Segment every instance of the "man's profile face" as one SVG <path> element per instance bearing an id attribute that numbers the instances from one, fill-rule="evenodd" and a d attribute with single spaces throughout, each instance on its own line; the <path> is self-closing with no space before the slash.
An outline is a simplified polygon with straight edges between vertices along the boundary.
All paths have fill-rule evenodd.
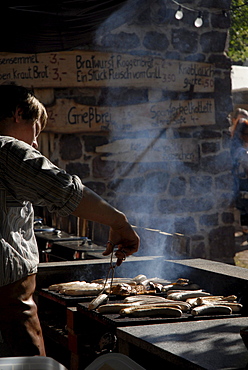
<path id="1" fill-rule="evenodd" d="M 38 144 L 37 139 L 41 131 L 41 124 L 40 120 L 36 120 L 34 121 L 31 119 L 23 119 L 21 110 L 17 110 L 14 116 L 15 120 L 15 128 L 14 133 L 13 135 L 16 139 L 21 140 L 32 146 L 36 149 L 38 148 Z"/>

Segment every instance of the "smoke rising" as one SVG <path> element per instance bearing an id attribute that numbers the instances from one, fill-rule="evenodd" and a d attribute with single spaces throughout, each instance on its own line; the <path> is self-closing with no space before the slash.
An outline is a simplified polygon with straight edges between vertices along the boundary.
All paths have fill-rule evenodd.
<path id="1" fill-rule="evenodd" d="M 111 202 L 118 208 L 126 213 L 131 223 L 136 226 L 141 238 L 141 248 L 138 255 L 160 255 L 166 258 L 191 256 L 198 257 L 209 257 L 208 244 L 208 232 L 222 224 L 221 213 L 227 211 L 232 198 L 231 160 L 228 146 L 223 145 L 221 128 L 209 126 L 215 123 L 214 107 L 212 103 L 206 103 L 214 119 L 203 123 L 207 128 L 194 121 L 191 126 L 186 124 L 180 109 L 172 111 L 164 119 L 162 111 L 159 121 L 152 126 L 150 116 L 146 118 L 137 111 L 136 122 L 131 124 L 127 113 L 125 125 L 118 125 L 115 121 L 111 128 L 107 144 L 98 147 L 97 152 L 101 154 L 102 160 L 116 162 L 115 176 L 108 182 L 108 195 Z M 132 54 L 129 64 L 123 65 L 123 79 L 119 79 L 121 85 L 126 76 L 133 76 L 134 59 L 141 60 L 143 56 L 149 56 L 154 68 L 156 56 L 171 60 L 189 60 L 193 53 L 192 60 L 206 61 L 206 57 L 198 52 L 200 39 L 195 28 L 191 35 L 191 43 L 187 43 L 187 50 L 182 46 L 179 35 L 184 32 L 184 23 L 175 23 L 173 5 L 167 2 L 153 1 L 127 1 L 123 7 L 113 14 L 100 26 L 95 35 L 95 43 L 106 51 Z M 178 91 L 172 92 L 167 86 L 168 79 L 178 78 L 172 75 L 168 76 L 163 86 L 145 86 L 139 84 L 143 77 L 148 76 L 148 72 L 138 77 L 136 86 L 110 87 L 106 81 L 105 97 L 100 104 L 124 108 L 126 106 L 146 104 L 190 100 L 207 98 L 204 93 L 196 93 L 194 84 L 190 81 L 184 93 Z M 195 104 L 198 110 L 196 117 L 204 117 L 203 104 Z M 161 71 L 157 66 L 153 70 L 153 77 L 159 81 Z M 195 74 L 191 79 L 197 85 Z M 163 43 L 159 42 L 162 34 L 164 36 Z M 190 245 L 190 239 L 195 241 L 193 246 Z M 170 37 L 177 34 L 178 40 Z M 154 275 L 154 269 L 148 273 Z M 157 271 L 158 276 L 163 271 Z M 201 255 L 196 254 L 200 249 Z M 172 39 L 172 45 L 168 40 Z M 211 68 L 211 74 L 215 72 Z"/>

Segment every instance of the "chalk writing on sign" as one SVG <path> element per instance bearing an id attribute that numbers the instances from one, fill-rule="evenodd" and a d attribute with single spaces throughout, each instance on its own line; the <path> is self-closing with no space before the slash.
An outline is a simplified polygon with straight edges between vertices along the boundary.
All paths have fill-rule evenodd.
<path id="1" fill-rule="evenodd" d="M 156 103 L 149 103 L 117 107 L 95 106 L 88 106 L 79 104 L 70 99 L 57 99 L 55 105 L 47 108 L 48 116 L 48 123 L 45 131 L 61 133 L 74 133 L 88 131 L 123 131 L 130 132 L 144 129 L 148 129 L 170 127 L 183 127 L 207 125 L 211 125 L 215 123 L 214 99 L 202 99 L 175 101 L 167 101 Z"/>
<path id="2" fill-rule="evenodd" d="M 76 86 L 95 87 L 152 87 L 175 91 L 188 91 L 192 86 L 195 92 L 210 92 L 214 91 L 214 66 L 208 63 L 204 63 L 170 60 L 148 55 L 144 56 L 137 56 L 129 54 L 92 52 L 77 50 L 72 51 L 52 53 L 28 54 L 0 53 L 0 83 L 7 81 L 14 81 L 19 84 L 29 87 L 72 87 Z"/>
<path id="3" fill-rule="evenodd" d="M 116 140 L 111 143 L 97 147 L 95 152 L 102 153 L 102 159 L 107 161 L 130 162 L 130 163 L 137 162 L 154 162 L 177 161 L 195 163 L 199 161 L 198 144 L 195 139 L 165 139 L 157 137 L 151 138 L 143 138 L 137 139 L 127 138 L 129 139 Z M 105 157 L 104 153 L 108 153 Z"/>

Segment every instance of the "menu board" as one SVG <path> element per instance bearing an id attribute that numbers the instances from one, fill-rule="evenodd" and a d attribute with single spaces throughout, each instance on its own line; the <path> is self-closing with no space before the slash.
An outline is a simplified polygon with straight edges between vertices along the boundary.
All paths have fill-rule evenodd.
<path id="1" fill-rule="evenodd" d="M 211 125 L 215 123 L 215 114 L 214 99 L 175 100 L 152 103 L 148 103 L 116 107 L 100 106 L 91 106 L 78 104 L 71 99 L 57 99 L 55 106 L 47 107 L 48 117 L 48 123 L 45 129 L 46 132 L 67 133 L 88 132 L 97 131 L 111 131 L 116 130 L 129 132 L 147 129 L 170 127 L 187 127 L 194 126 Z"/>
<path id="2" fill-rule="evenodd" d="M 139 88 L 143 87 L 160 88 L 165 90 L 176 91 L 214 92 L 214 65 L 207 63 L 203 63 L 164 59 L 160 57 L 149 55 L 137 55 L 117 53 L 106 53 L 90 51 L 74 50 L 74 51 L 51 53 L 30 54 L 0 53 L 0 84 L 9 81 L 13 81 L 20 85 L 28 87 L 44 88 L 55 87 L 132 87 Z"/>

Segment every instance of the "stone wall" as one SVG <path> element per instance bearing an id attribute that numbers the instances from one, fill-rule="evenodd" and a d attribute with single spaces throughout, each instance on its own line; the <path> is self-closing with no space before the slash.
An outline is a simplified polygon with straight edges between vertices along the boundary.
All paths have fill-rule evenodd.
<path id="1" fill-rule="evenodd" d="M 140 130 L 131 132 L 115 129 L 108 132 L 68 134 L 50 134 L 51 160 L 69 172 L 78 174 L 83 183 L 95 191 L 112 204 L 126 213 L 131 223 L 139 227 L 156 229 L 166 232 L 183 234 L 190 238 L 189 256 L 220 260 L 228 260 L 234 255 L 234 218 L 232 205 L 232 187 L 231 164 L 229 150 L 228 115 L 232 110 L 231 83 L 230 76 L 231 64 L 225 54 L 230 24 L 229 9 L 231 0 L 179 1 L 182 5 L 196 11 L 184 11 L 184 17 L 179 22 L 174 16 L 178 6 L 171 0 L 153 0 L 141 1 L 127 1 L 125 6 L 104 23 L 90 42 L 82 45 L 81 50 L 88 50 L 127 53 L 135 55 L 148 55 L 157 56 L 170 60 L 211 63 L 215 65 L 214 77 L 215 81 L 214 91 L 207 94 L 197 93 L 191 88 L 184 92 L 174 92 L 161 88 L 148 87 L 84 88 L 55 88 L 48 91 L 36 89 L 37 95 L 43 96 L 43 102 L 50 103 L 59 98 L 72 99 L 78 103 L 88 105 L 118 107 L 182 99 L 213 98 L 215 103 L 215 121 L 205 125 L 188 127 L 169 127 Z M 155 146 L 166 148 L 170 140 L 173 146 L 176 141 L 188 144 L 197 156 L 197 161 L 188 161 L 181 157 L 160 161 L 153 157 Z M 114 143 L 124 139 L 128 141 L 146 143 L 148 139 L 153 144 L 139 150 L 136 159 L 132 161 L 126 160 L 124 154 L 119 155 Z M 202 27 L 198 28 L 193 25 L 198 9 L 202 11 L 204 23 Z M 43 145 L 49 134 L 43 134 Z M 168 145 L 168 151 L 173 150 Z"/>

